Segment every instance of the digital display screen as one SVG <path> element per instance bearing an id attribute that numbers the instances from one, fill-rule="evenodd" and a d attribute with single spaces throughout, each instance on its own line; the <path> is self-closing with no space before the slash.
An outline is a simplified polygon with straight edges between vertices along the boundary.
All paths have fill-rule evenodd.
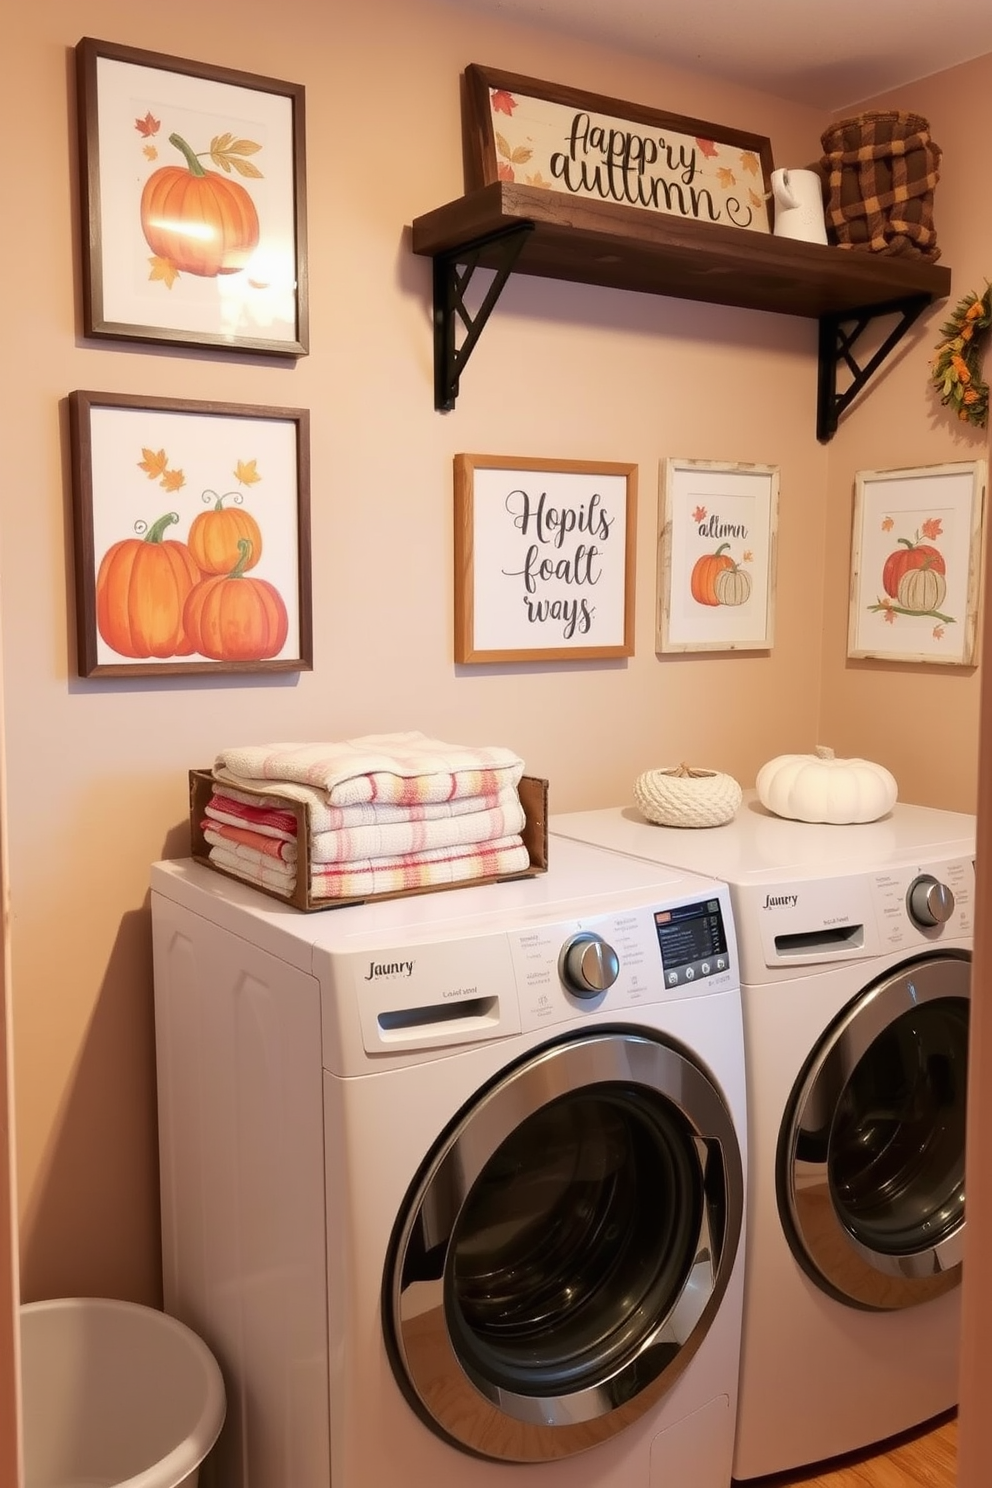
<path id="1" fill-rule="evenodd" d="M 728 947 L 720 903 L 716 898 L 701 902 L 688 904 L 669 910 L 657 911 L 654 916 L 663 964 L 666 972 L 727 956 Z"/>

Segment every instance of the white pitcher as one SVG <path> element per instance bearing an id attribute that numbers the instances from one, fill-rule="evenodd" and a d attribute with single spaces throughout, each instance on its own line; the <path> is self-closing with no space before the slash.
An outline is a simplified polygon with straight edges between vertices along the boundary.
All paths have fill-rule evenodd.
<path id="1" fill-rule="evenodd" d="M 814 170 L 781 168 L 773 171 L 770 178 L 775 205 L 774 222 L 774 234 L 782 237 L 826 244 L 827 236 L 824 215 L 821 177 Z"/>

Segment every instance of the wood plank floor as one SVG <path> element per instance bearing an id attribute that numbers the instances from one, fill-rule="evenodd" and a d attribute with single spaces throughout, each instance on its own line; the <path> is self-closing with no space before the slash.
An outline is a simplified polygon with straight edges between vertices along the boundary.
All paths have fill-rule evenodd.
<path id="1" fill-rule="evenodd" d="M 825 1465 L 815 1466 L 799 1473 L 780 1474 L 749 1482 L 744 1488 L 954 1488 L 956 1478 L 957 1434 L 956 1413 L 952 1412 L 923 1428 L 903 1435 L 887 1443 L 885 1450 L 854 1454 Z"/>

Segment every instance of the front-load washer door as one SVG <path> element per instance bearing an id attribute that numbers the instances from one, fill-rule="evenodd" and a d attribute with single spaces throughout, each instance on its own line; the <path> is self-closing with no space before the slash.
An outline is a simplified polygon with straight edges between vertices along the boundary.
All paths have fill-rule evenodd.
<path id="1" fill-rule="evenodd" d="M 739 1142 L 729 1110 L 711 1075 L 683 1048 L 629 1031 L 603 1031 L 544 1046 L 505 1073 L 471 1103 L 438 1142 L 409 1191 L 394 1229 L 384 1277 L 383 1314 L 387 1345 L 396 1377 L 413 1408 L 438 1434 L 467 1452 L 504 1461 L 539 1461 L 565 1457 L 606 1440 L 636 1419 L 668 1390 L 700 1344 L 726 1289 L 741 1236 L 744 1186 Z"/>
<path id="2" fill-rule="evenodd" d="M 830 1294 L 851 1305 L 880 1310 L 914 1306 L 952 1288 L 960 1279 L 965 1219 L 964 1183 L 970 976 L 970 957 L 946 953 L 908 963 L 867 988 L 851 1003 L 816 1048 L 796 1085 L 782 1128 L 778 1157 L 778 1205 L 794 1254 L 813 1279 Z"/>

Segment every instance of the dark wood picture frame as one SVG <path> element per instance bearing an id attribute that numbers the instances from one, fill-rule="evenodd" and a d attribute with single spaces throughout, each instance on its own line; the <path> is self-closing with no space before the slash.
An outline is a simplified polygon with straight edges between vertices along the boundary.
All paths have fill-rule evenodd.
<path id="1" fill-rule="evenodd" d="M 465 68 L 463 106 L 466 191 L 473 191 L 503 180 L 541 186 L 570 196 L 657 211 L 706 224 L 713 221 L 737 228 L 770 233 L 772 229 L 771 196 L 772 153 L 770 139 L 742 130 L 472 63 Z M 548 175 L 541 168 L 542 151 L 525 129 L 519 141 L 495 126 L 493 95 L 509 121 L 522 98 L 562 110 L 561 128 L 555 131 L 556 149 Z M 588 121 L 576 135 L 576 119 Z M 586 188 L 589 181 L 599 182 L 595 190 Z M 557 177 L 553 165 L 556 157 L 560 168 Z"/>
<path id="2" fill-rule="evenodd" d="M 306 215 L 305 96 L 302 85 L 85 37 L 75 47 L 81 208 L 83 331 L 89 337 L 296 357 L 309 351 Z"/>
<path id="3" fill-rule="evenodd" d="M 69 395 L 78 673 L 83 677 L 161 676 L 203 673 L 298 672 L 312 670 L 311 555 L 309 496 L 309 410 L 234 404 L 76 390 Z"/>

